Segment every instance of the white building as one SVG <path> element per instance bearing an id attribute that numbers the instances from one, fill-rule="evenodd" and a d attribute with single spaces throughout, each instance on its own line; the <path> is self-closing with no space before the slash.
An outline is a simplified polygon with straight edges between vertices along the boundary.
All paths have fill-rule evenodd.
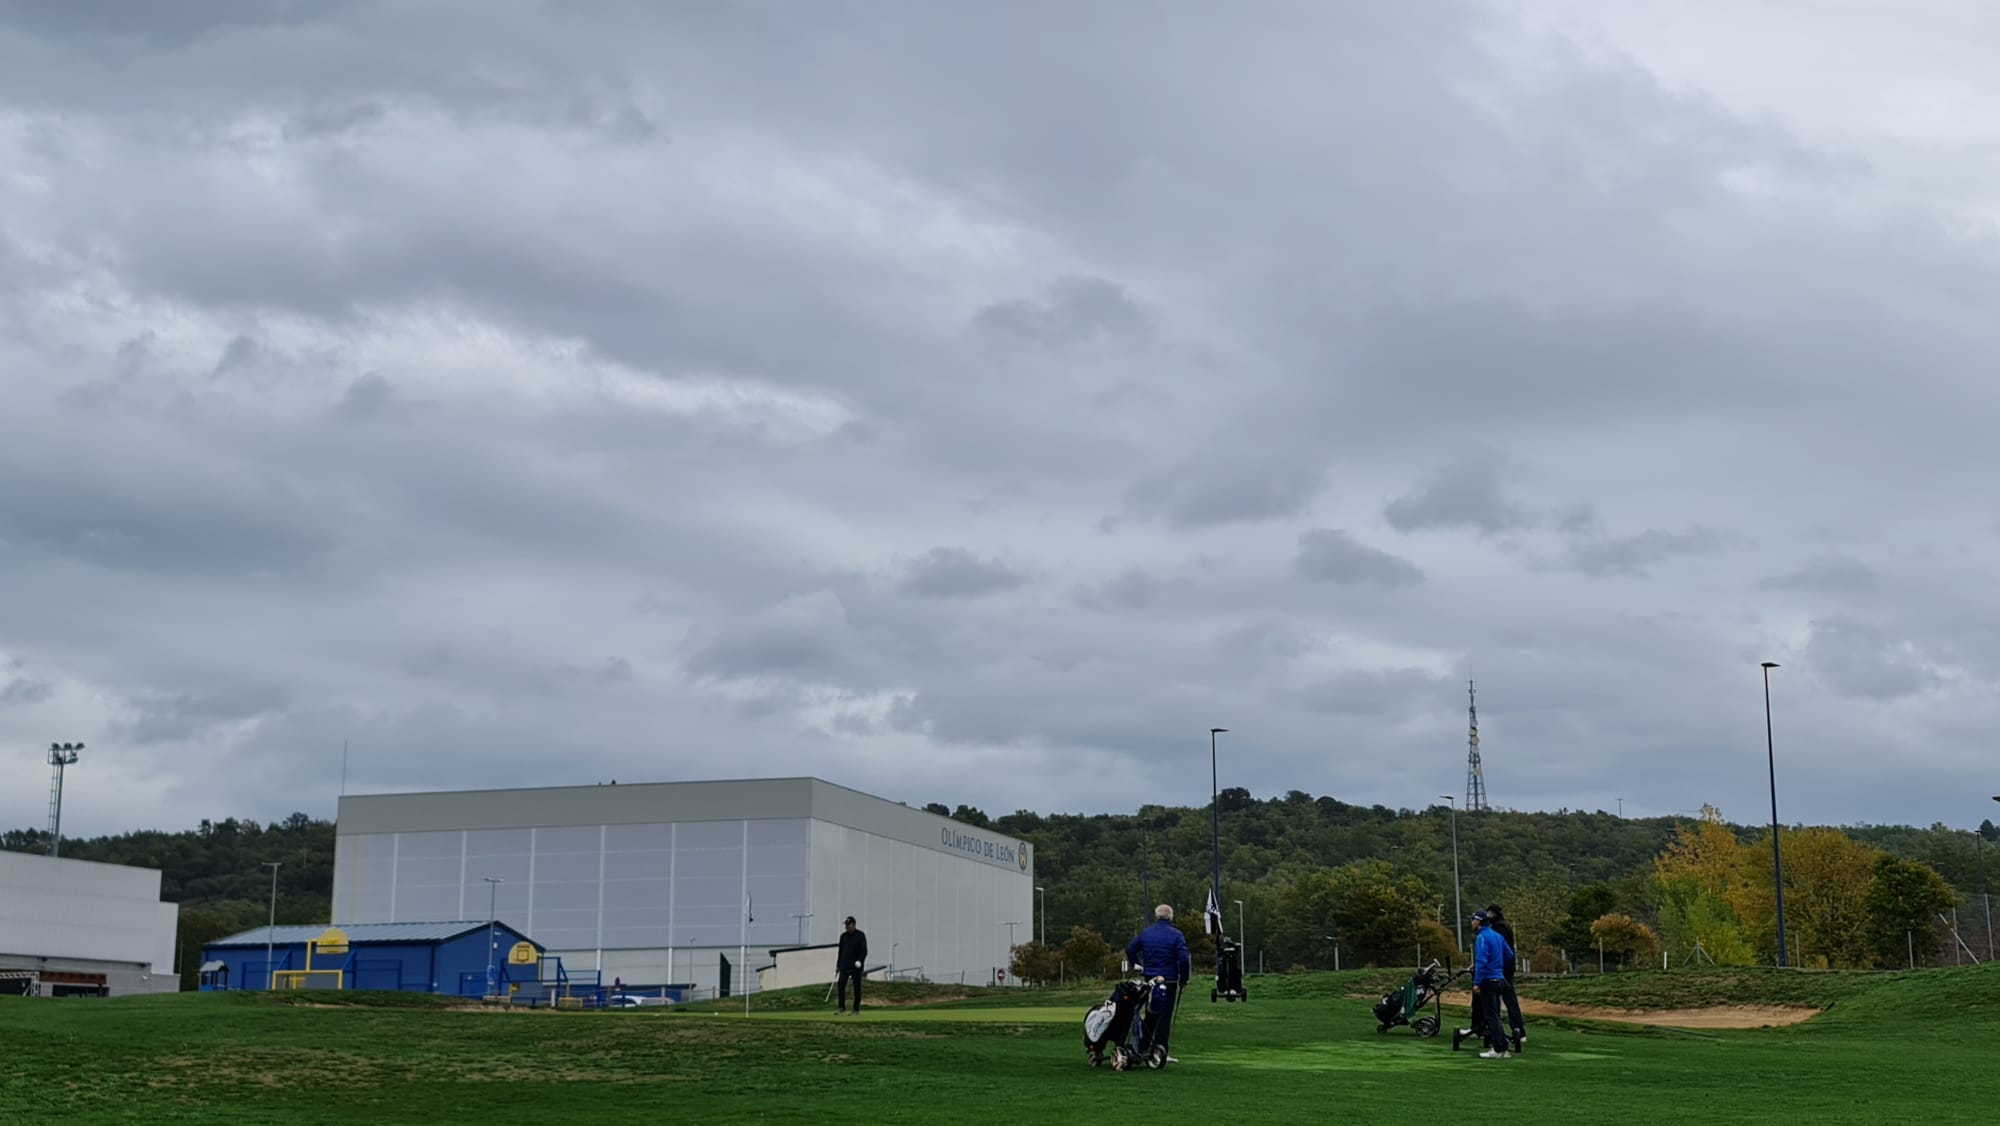
<path id="1" fill-rule="evenodd" d="M 1010 929 L 1024 942 L 1032 932 L 1033 864 L 1026 842 L 811 778 L 344 796 L 339 800 L 333 914 L 335 924 L 486 918 L 488 911 L 561 957 L 569 972 L 599 970 L 606 985 L 620 978 L 628 988 L 677 984 L 714 990 L 726 958 L 734 989 L 751 988 L 774 948 L 835 942 L 850 913 L 868 937 L 870 973 L 919 974 L 933 981 L 989 982 L 1007 966 Z M 834 957 L 824 955 L 830 981 Z"/>
<path id="2" fill-rule="evenodd" d="M 157 870 L 0 850 L 0 974 L 9 993 L 30 989 L 44 996 L 72 994 L 105 995 L 177 991 L 181 985 L 174 964 L 179 905 L 160 901 L 161 873 Z"/>

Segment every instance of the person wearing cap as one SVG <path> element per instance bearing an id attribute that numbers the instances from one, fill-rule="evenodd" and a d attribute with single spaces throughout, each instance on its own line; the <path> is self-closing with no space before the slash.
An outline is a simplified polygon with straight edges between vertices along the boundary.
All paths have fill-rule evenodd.
<path id="1" fill-rule="evenodd" d="M 1515 948 L 1515 935 L 1500 906 L 1495 904 L 1485 908 L 1489 926 L 1507 942 L 1509 949 L 1504 965 L 1505 987 L 1499 998 L 1504 1004 L 1512 1034 L 1512 1050 L 1519 1053 L 1525 1040 L 1524 1022 L 1514 983 L 1516 975 L 1518 958 Z"/>
<path id="2" fill-rule="evenodd" d="M 1191 976 L 1191 957 L 1186 938 L 1173 923 L 1173 908 L 1166 903 L 1155 907 L 1155 921 L 1136 935 L 1125 948 L 1126 961 L 1140 969 L 1146 980 L 1162 979 L 1162 983 L 1154 987 L 1152 1017 L 1142 1030 L 1140 1049 L 1144 1053 L 1156 1046 L 1164 1051 L 1168 1049 L 1171 1024 L 1179 993 Z"/>
<path id="3" fill-rule="evenodd" d="M 837 986 L 839 993 L 836 1013 L 848 1011 L 846 1003 L 848 981 L 853 981 L 854 1000 L 851 1012 L 858 1013 L 861 1003 L 862 984 L 867 948 L 865 933 L 858 929 L 854 916 L 847 916 L 844 921 L 844 930 L 839 940 L 837 954 Z"/>
<path id="4" fill-rule="evenodd" d="M 1512 946 L 1491 926 L 1486 912 L 1478 911 L 1471 916 L 1475 928 L 1473 994 L 1488 1049 L 1479 1055 L 1486 1059 L 1506 1059 L 1509 1054 L 1509 1046 L 1500 1021 L 1500 996 L 1507 986 L 1505 968 L 1507 960 L 1513 956 Z"/>

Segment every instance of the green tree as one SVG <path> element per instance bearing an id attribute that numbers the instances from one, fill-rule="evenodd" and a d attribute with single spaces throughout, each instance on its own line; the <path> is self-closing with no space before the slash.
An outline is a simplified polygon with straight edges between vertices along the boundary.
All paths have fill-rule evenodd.
<path id="1" fill-rule="evenodd" d="M 1628 915 L 1609 912 L 1593 922 L 1590 929 L 1591 937 L 1599 946 L 1608 962 L 1621 968 L 1629 968 L 1636 962 L 1642 965 L 1650 965 L 1660 954 L 1658 939 L 1652 930 Z"/>
<path id="2" fill-rule="evenodd" d="M 1617 896 L 1615 890 L 1606 884 L 1592 884 L 1577 889 L 1571 897 L 1568 911 L 1563 923 L 1552 937 L 1559 947 L 1566 950 L 1571 961 L 1581 961 L 1580 952 L 1594 948 L 1595 939 L 1590 929 L 1597 919 L 1610 912 L 1616 906 Z"/>
<path id="3" fill-rule="evenodd" d="M 1096 929 L 1086 926 L 1079 926 L 1072 929 L 1070 936 L 1063 944 L 1062 957 L 1067 976 L 1083 980 L 1102 980 L 1119 975 L 1122 955 L 1111 947 Z"/>
<path id="4" fill-rule="evenodd" d="M 1046 985 L 1056 981 L 1062 975 L 1062 961 L 1059 951 L 1043 946 L 1039 941 L 1032 941 L 1015 946 L 1011 951 L 1008 970 L 1016 981 L 1033 985 Z"/>
<path id="5" fill-rule="evenodd" d="M 1911 955 L 1915 935 L 1925 938 L 1924 949 L 1932 948 L 1939 924 L 1938 915 L 1954 906 L 1956 897 L 1937 872 L 1924 864 L 1883 854 L 1877 858 L 1866 895 L 1866 930 L 1878 966 L 1902 965 Z"/>

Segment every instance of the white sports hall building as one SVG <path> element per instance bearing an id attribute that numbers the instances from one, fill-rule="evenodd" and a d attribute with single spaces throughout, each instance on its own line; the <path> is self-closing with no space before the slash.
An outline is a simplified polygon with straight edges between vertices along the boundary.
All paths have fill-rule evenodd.
<path id="1" fill-rule="evenodd" d="M 339 803 L 332 919 L 335 925 L 482 919 L 491 914 L 561 957 L 568 972 L 600 970 L 603 985 L 619 981 L 634 991 L 676 985 L 684 995 L 708 995 L 722 985 L 725 961 L 734 991 L 756 988 L 756 971 L 774 966 L 777 951 L 835 944 L 848 914 L 868 936 L 870 976 L 989 983 L 1007 966 L 1010 931 L 1021 942 L 1032 936 L 1034 865 L 1026 842 L 813 778 L 789 778 L 341 796 Z M 823 981 L 831 981 L 835 955 L 827 949 Z M 749 974 L 738 964 L 747 945 Z"/>

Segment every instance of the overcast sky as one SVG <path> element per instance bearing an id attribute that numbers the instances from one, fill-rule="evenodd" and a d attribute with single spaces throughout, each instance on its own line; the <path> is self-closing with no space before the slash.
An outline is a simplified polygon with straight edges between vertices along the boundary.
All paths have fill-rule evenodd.
<path id="1" fill-rule="evenodd" d="M 1977 824 L 2000 789 L 2000 463 L 1999 10 L 1984 0 L 1398 3 L 635 3 L 0 0 L 0 826 L 43 825 L 50 740 L 87 742 L 65 794 L 68 834 L 332 812 L 343 769 L 351 792 L 811 774 L 898 800 L 1070 812 L 1207 802 L 1209 727 L 1223 726 L 1220 783 L 1416 808 L 1465 791 L 1466 680 L 1477 678 L 1489 800 L 1501 807 L 1769 817 L 1759 660 L 1771 659 L 1781 814 L 1788 821 Z"/>

